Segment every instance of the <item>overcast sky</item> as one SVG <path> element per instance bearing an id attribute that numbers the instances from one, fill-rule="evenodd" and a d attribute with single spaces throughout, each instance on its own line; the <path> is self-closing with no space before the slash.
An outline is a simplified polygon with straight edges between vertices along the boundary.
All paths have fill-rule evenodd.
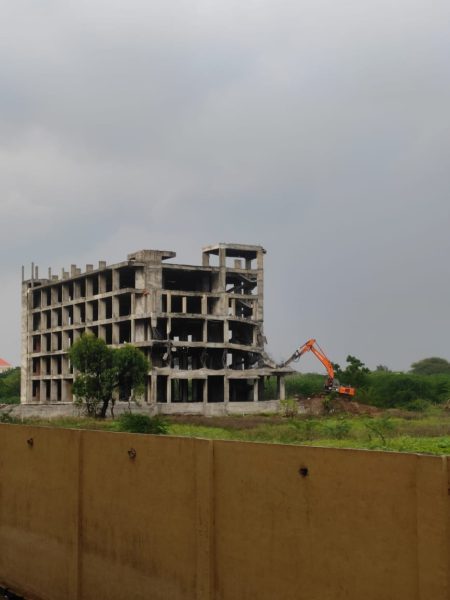
<path id="1" fill-rule="evenodd" d="M 450 5 L 448 0 L 348 0 L 213 0 L 88 0 L 0 0 L 0 170 L 1 268 L 0 356 L 18 364 L 20 352 L 20 266 L 35 261 L 44 270 L 100 260 L 116 263 L 138 248 L 175 249 L 178 262 L 200 263 L 201 246 L 221 241 L 262 244 L 267 250 L 265 281 L 265 326 L 269 352 L 277 359 L 286 358 L 303 341 L 315 336 L 332 360 L 342 363 L 350 352 L 372 368 L 381 363 L 395 370 L 407 369 L 416 359 L 436 355 L 450 359 Z M 304 370 L 321 369 L 309 356 L 303 363 Z"/>

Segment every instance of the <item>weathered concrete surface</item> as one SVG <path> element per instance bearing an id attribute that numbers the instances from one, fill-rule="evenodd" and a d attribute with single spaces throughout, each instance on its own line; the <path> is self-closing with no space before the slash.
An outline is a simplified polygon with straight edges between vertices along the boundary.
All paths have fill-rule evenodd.
<path id="1" fill-rule="evenodd" d="M 0 585 L 38 600 L 123 600 L 124 596 L 138 600 L 370 600 L 448 600 L 449 596 L 449 478 L 447 458 L 389 453 L 92 432 L 0 425 Z"/>
<path id="2" fill-rule="evenodd" d="M 145 403 L 138 404 L 116 403 L 114 410 L 115 416 L 127 411 L 153 415 L 157 414 L 170 415 L 174 414 L 181 415 L 195 415 L 214 416 L 275 413 L 280 412 L 280 402 L 275 400 L 256 402 L 203 403 L 199 402 L 191 403 L 160 403 L 150 406 Z M 8 413 L 14 417 L 26 419 L 32 417 L 37 417 L 47 419 L 62 417 L 77 417 L 83 414 L 83 409 L 71 402 L 64 403 L 5 405 L 0 405 L 0 413 Z"/>

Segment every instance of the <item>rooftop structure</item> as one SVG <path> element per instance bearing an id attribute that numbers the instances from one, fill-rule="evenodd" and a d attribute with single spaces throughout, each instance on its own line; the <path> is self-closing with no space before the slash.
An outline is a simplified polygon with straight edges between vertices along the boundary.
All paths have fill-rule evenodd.
<path id="1" fill-rule="evenodd" d="M 175 252 L 160 250 L 142 250 L 129 254 L 126 261 L 109 266 L 101 260 L 96 268 L 89 263 L 83 271 L 75 265 L 58 275 L 53 275 L 50 269 L 46 278 L 40 278 L 38 268 L 33 265 L 31 279 L 22 279 L 22 404 L 71 403 L 74 374 L 66 351 L 85 332 L 92 333 L 114 347 L 129 342 L 140 348 L 150 360 L 152 365 L 146 388 L 145 401 L 155 412 L 215 414 L 248 410 L 264 410 L 264 379 L 269 376 L 277 376 L 277 399 L 284 399 L 284 376 L 287 370 L 277 368 L 265 354 L 263 324 L 264 292 L 263 258 L 266 251 L 260 246 L 221 243 L 203 248 L 201 267 L 165 262 L 175 257 Z"/>
<path id="2" fill-rule="evenodd" d="M 1 358 L 0 359 L 0 374 L 9 370 L 13 368 L 12 365 L 5 360 Z"/>

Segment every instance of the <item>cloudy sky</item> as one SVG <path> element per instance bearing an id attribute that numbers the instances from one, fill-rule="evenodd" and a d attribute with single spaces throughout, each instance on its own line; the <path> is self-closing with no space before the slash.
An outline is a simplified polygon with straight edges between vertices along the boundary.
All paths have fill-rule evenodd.
<path id="1" fill-rule="evenodd" d="M 450 6 L 447 0 L 342 0 L 177 0 L 28 0 L 0 0 L 0 267 L 1 271 L 0 356 L 18 364 L 20 352 L 20 268 L 34 260 L 44 270 L 105 259 L 115 263 L 139 248 L 175 249 L 178 262 L 199 263 L 201 246 L 221 241 L 262 244 L 267 250 L 265 325 L 269 352 L 277 359 L 285 358 L 308 337 L 316 337 L 332 359 L 342 363 L 350 352 L 373 368 L 381 362 L 393 369 L 407 369 L 414 360 L 434 355 L 450 358 Z M 303 369 L 321 369 L 308 357 Z"/>

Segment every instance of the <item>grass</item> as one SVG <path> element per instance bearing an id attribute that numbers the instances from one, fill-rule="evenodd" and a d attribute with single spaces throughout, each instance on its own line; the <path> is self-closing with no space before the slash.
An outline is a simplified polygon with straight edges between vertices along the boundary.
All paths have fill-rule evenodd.
<path id="1" fill-rule="evenodd" d="M 362 416 L 336 416 L 309 418 L 288 418 L 272 415 L 210 418 L 200 417 L 168 417 L 166 421 L 168 425 L 167 431 L 170 435 L 216 439 L 304 445 L 343 448 L 353 448 L 434 454 L 450 454 L 450 413 L 441 409 L 433 409 L 423 414 L 407 413 L 397 414 L 387 411 L 374 417 Z M 123 431 L 123 423 L 119 420 L 100 420 L 85 418 L 68 417 L 49 420 L 27 418 L 22 423 L 33 425 L 109 431 Z"/>

